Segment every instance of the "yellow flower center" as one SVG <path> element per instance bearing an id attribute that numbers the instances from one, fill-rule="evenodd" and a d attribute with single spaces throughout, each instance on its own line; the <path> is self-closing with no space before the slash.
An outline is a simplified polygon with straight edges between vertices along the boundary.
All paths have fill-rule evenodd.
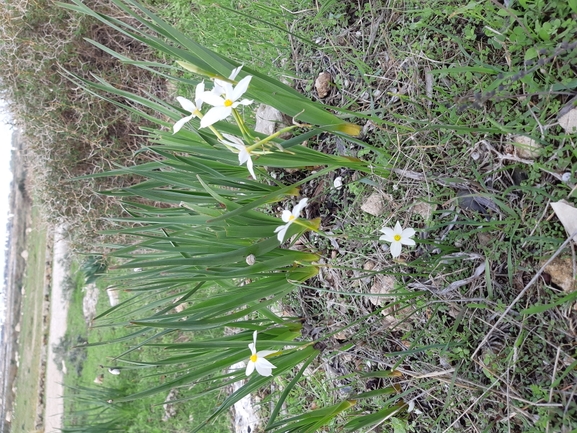
<path id="1" fill-rule="evenodd" d="M 401 239 L 401 235 L 399 234 L 395 234 L 394 237 L 393 237 L 396 242 L 399 242 Z"/>
<path id="2" fill-rule="evenodd" d="M 289 217 L 289 221 L 293 221 L 297 218 L 295 216 L 291 214 Z"/>
<path id="3" fill-rule="evenodd" d="M 231 107 L 233 105 L 233 101 L 229 99 L 226 99 L 224 102 L 224 106 L 227 107 Z"/>
<path id="4" fill-rule="evenodd" d="M 250 361 L 253 361 L 251 362 L 256 363 L 258 358 L 259 357 L 255 354 L 253 354 L 252 356 L 251 354 Z"/>

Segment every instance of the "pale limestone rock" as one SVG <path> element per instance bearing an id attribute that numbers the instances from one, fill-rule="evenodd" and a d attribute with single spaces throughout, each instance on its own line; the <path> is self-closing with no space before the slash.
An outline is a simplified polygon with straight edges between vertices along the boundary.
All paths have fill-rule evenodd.
<path id="1" fill-rule="evenodd" d="M 175 313 L 180 313 L 184 311 L 187 307 L 188 306 L 187 303 L 180 303 L 182 304 L 178 304 L 174 309 Z"/>
<path id="2" fill-rule="evenodd" d="M 559 122 L 560 126 L 564 129 L 566 133 L 577 133 L 577 108 L 574 108 L 559 118 Z"/>
<path id="3" fill-rule="evenodd" d="M 370 294 L 379 295 L 389 294 L 394 288 L 396 281 L 394 277 L 387 275 L 379 275 L 375 280 L 373 285 L 370 290 Z M 391 297 L 385 296 L 369 296 L 368 298 L 371 303 L 376 306 L 382 306 L 390 302 Z"/>
<path id="4" fill-rule="evenodd" d="M 432 205 L 423 201 L 419 201 L 412 205 L 409 211 L 414 214 L 419 215 L 423 218 L 424 221 L 430 221 L 432 214 L 435 209 Z"/>
<path id="5" fill-rule="evenodd" d="M 256 120 L 255 131 L 259 132 L 268 136 L 273 134 L 282 128 L 287 126 L 284 121 L 283 114 L 278 110 L 270 106 L 262 104 L 258 108 L 256 114 Z"/>
<path id="6" fill-rule="evenodd" d="M 85 293 L 83 299 L 83 313 L 86 323 L 89 324 L 91 323 L 96 315 L 97 310 L 97 306 L 99 294 L 99 290 L 93 282 L 84 288 Z"/>
<path id="7" fill-rule="evenodd" d="M 371 194 L 361 206 L 361 210 L 374 216 L 378 216 L 382 215 L 385 211 L 387 202 L 392 202 L 392 196 L 386 196 L 380 193 L 376 192 Z"/>
<path id="8" fill-rule="evenodd" d="M 363 269 L 365 270 L 369 270 L 369 271 L 374 269 L 376 264 L 375 263 L 375 262 L 369 260 L 363 265 Z"/>
<path id="9" fill-rule="evenodd" d="M 524 136 L 513 136 L 513 142 L 515 146 L 516 152 L 518 157 L 526 159 L 533 159 L 539 157 L 541 153 L 541 145 L 530 137 Z"/>
<path id="10" fill-rule="evenodd" d="M 326 98 L 329 94 L 331 90 L 332 84 L 332 75 L 327 72 L 321 72 L 315 81 L 315 87 L 317 91 L 319 98 Z"/>
<path id="11" fill-rule="evenodd" d="M 567 292 L 575 290 L 577 285 L 576 281 L 573 275 L 573 268 L 572 259 L 568 257 L 563 258 L 559 257 L 552 261 L 549 265 L 545 267 L 544 271 L 551 276 L 551 281 Z"/>
<path id="12" fill-rule="evenodd" d="M 164 412 L 162 417 L 162 421 L 167 422 L 171 418 L 175 417 L 177 414 L 177 406 L 173 401 L 178 399 L 178 392 L 176 388 L 172 388 L 165 399 L 163 406 Z"/>

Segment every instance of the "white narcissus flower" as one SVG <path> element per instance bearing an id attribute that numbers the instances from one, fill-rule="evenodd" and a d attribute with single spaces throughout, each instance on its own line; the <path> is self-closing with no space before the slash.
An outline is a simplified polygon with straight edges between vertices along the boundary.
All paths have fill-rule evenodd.
<path id="1" fill-rule="evenodd" d="M 224 145 L 230 146 L 238 150 L 239 165 L 246 163 L 248 169 L 252 177 L 256 180 L 256 176 L 253 167 L 253 163 L 249 152 L 246 145 L 244 143 L 240 138 L 233 136 L 229 134 L 222 134 L 227 140 L 222 141 Z"/>
<path id="2" fill-rule="evenodd" d="M 411 246 L 415 245 L 415 240 L 409 239 L 415 235 L 415 230 L 412 228 L 407 228 L 403 230 L 399 222 L 397 222 L 394 228 L 385 227 L 380 230 L 383 234 L 379 239 L 383 241 L 390 242 L 391 244 L 390 250 L 393 258 L 399 257 L 402 249 L 402 245 L 407 245 Z"/>
<path id="3" fill-rule="evenodd" d="M 225 92 L 223 83 L 226 83 L 221 80 L 217 79 L 215 79 L 214 86 L 212 90 L 212 93 L 214 93 L 219 96 L 223 95 Z M 242 68 L 244 66 L 242 65 L 232 70 L 231 74 L 229 75 L 228 79 L 233 81 L 237 78 L 236 77 Z"/>
<path id="4" fill-rule="evenodd" d="M 287 231 L 289 227 L 296 219 L 300 217 L 300 213 L 306 206 L 308 198 L 304 198 L 293 208 L 292 212 L 287 209 L 283 210 L 281 218 L 287 224 L 277 227 L 274 232 L 277 233 L 277 237 L 280 242 L 283 242 Z"/>
<path id="5" fill-rule="evenodd" d="M 222 88 L 221 96 L 212 91 L 203 93 L 201 97 L 203 101 L 213 106 L 204 116 L 201 120 L 200 128 L 207 127 L 217 122 L 226 118 L 231 115 L 233 109 L 240 105 L 250 105 L 254 101 L 245 99 L 239 100 L 248 88 L 252 76 L 246 76 L 234 87 L 230 83 L 221 81 L 217 84 Z"/>
<path id="6" fill-rule="evenodd" d="M 263 376 L 272 376 L 272 369 L 277 368 L 272 363 L 264 358 L 271 354 L 277 352 L 269 350 L 257 351 L 256 350 L 257 331 L 255 331 L 253 335 L 253 343 L 250 343 L 248 346 L 252 353 L 247 364 L 246 371 L 246 376 L 250 376 L 256 368 L 257 373 Z"/>
<path id="7" fill-rule="evenodd" d="M 196 86 L 195 95 L 195 103 L 186 98 L 182 97 L 177 97 L 178 102 L 179 102 L 183 109 L 191 113 L 191 115 L 183 118 L 176 122 L 173 127 L 173 134 L 177 133 L 184 125 L 186 123 L 201 114 L 200 110 L 203 102 L 201 96 L 204 92 L 205 87 L 203 81 Z"/>

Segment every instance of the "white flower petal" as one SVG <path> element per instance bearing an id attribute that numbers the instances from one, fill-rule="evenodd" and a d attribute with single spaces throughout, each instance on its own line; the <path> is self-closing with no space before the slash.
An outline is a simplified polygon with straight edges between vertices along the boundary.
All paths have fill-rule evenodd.
<path id="1" fill-rule="evenodd" d="M 271 363 L 267 360 L 263 358 L 258 358 L 255 366 L 258 373 L 263 376 L 271 376 L 272 374 L 272 369 L 277 367 Z"/>
<path id="2" fill-rule="evenodd" d="M 230 146 L 240 151 L 246 150 L 246 147 L 243 141 L 237 137 L 236 137 L 226 133 L 222 135 L 228 140 L 223 141 L 226 145 Z"/>
<path id="3" fill-rule="evenodd" d="M 221 134 L 229 141 L 233 143 L 238 143 L 236 144 L 244 145 L 244 142 L 239 137 L 229 134 L 225 133 Z"/>
<path id="4" fill-rule="evenodd" d="M 401 253 L 402 247 L 400 242 L 393 242 L 391 245 L 390 250 L 393 257 L 394 258 L 399 257 Z"/>
<path id="5" fill-rule="evenodd" d="M 291 220 L 291 216 L 294 214 L 290 211 L 285 209 L 286 210 L 283 210 L 281 217 L 283 221 L 284 222 L 289 223 L 293 223 L 289 220 Z"/>
<path id="6" fill-rule="evenodd" d="M 241 105 L 249 105 L 253 104 L 254 101 L 253 100 L 243 99 L 240 101 L 236 102 L 236 106 Z"/>
<path id="7" fill-rule="evenodd" d="M 224 89 L 222 85 L 224 82 L 220 80 L 216 79 L 214 81 L 214 86 L 213 88 L 210 92 L 217 96 L 222 96 L 224 93 Z"/>
<path id="8" fill-rule="evenodd" d="M 260 357 L 264 358 L 265 357 L 278 352 L 279 351 L 271 350 L 262 350 L 257 353 L 257 356 Z"/>
<path id="9" fill-rule="evenodd" d="M 230 100 L 234 101 L 234 98 L 232 97 L 234 93 L 234 89 L 233 85 L 227 82 L 221 82 L 221 85 L 223 89 L 223 93 L 225 96 L 225 98 Z"/>
<path id="10" fill-rule="evenodd" d="M 283 242 L 286 235 L 286 233 L 290 225 L 290 223 L 287 223 L 287 224 L 280 226 L 275 229 L 275 233 L 277 233 L 277 238 L 281 243 Z"/>
<path id="11" fill-rule="evenodd" d="M 220 96 L 212 92 L 203 92 L 199 97 L 206 103 L 213 106 L 217 107 L 224 106 L 224 99 Z"/>
<path id="12" fill-rule="evenodd" d="M 246 147 L 243 147 L 240 151 L 238 155 L 239 163 L 239 165 L 241 165 L 247 162 L 250 158 L 250 156 L 247 150 L 246 151 Z"/>
<path id="13" fill-rule="evenodd" d="M 204 81 L 203 81 L 198 84 L 197 85 L 195 91 L 195 101 L 196 109 L 200 111 L 202 106 L 203 101 L 201 97 L 201 96 L 205 91 L 205 86 Z"/>
<path id="14" fill-rule="evenodd" d="M 252 177 L 256 180 L 256 177 L 253 166 L 253 162 L 248 152 L 246 152 L 246 158 L 247 168 Z M 240 159 L 240 154 L 239 157 Z"/>
<path id="15" fill-rule="evenodd" d="M 181 128 L 188 122 L 193 119 L 194 115 L 190 115 L 192 116 L 185 117 L 176 122 L 173 127 L 173 134 L 175 134 L 180 131 Z"/>
<path id="16" fill-rule="evenodd" d="M 204 116 L 201 120 L 200 128 L 203 128 L 212 125 L 218 121 L 226 119 L 232 112 L 231 108 L 223 107 L 214 107 L 209 110 Z"/>
<path id="17" fill-rule="evenodd" d="M 414 240 L 407 238 L 401 238 L 401 240 L 399 242 L 404 245 L 412 246 L 416 245 Z"/>
<path id="18" fill-rule="evenodd" d="M 412 228 L 407 228 L 402 231 L 401 236 L 403 239 L 407 239 L 413 237 L 415 234 L 416 233 L 414 229 Z"/>
<path id="19" fill-rule="evenodd" d="M 251 361 L 249 361 L 247 365 L 245 373 L 246 373 L 246 376 L 250 376 L 253 372 L 255 368 L 255 363 Z"/>
<path id="20" fill-rule="evenodd" d="M 238 100 L 247 90 L 249 85 L 252 78 L 252 76 L 246 76 L 240 81 L 238 83 L 234 89 L 231 95 L 230 99 L 234 101 Z M 227 92 L 227 97 L 229 94 L 227 90 Z"/>
<path id="21" fill-rule="evenodd" d="M 236 77 L 240 71 L 242 69 L 243 65 L 241 65 L 236 68 L 232 70 L 231 74 L 229 75 L 229 79 L 231 80 L 235 80 L 236 78 Z"/>
<path id="22" fill-rule="evenodd" d="M 402 234 L 402 230 L 403 231 L 401 226 L 399 222 L 397 221 L 395 226 L 394 229 L 395 234 Z"/>
<path id="23" fill-rule="evenodd" d="M 182 107 L 182 108 L 191 113 L 194 113 L 197 109 L 196 105 L 193 102 L 186 98 L 178 96 L 177 98 L 176 98 Z"/>
<path id="24" fill-rule="evenodd" d="M 300 200 L 300 201 L 293 209 L 292 213 L 295 217 L 296 218 L 300 217 L 300 214 L 302 211 L 306 206 L 308 201 L 308 198 L 304 198 Z"/>
<path id="25" fill-rule="evenodd" d="M 240 151 L 240 152 L 244 150 L 245 148 L 246 147 L 242 144 L 240 144 L 232 142 L 225 142 L 225 144 L 226 144 Z"/>
<path id="26" fill-rule="evenodd" d="M 380 240 L 383 240 L 389 242 L 394 242 L 394 236 L 395 234 L 394 230 L 388 227 L 385 227 L 380 230 L 384 235 L 380 237 Z"/>

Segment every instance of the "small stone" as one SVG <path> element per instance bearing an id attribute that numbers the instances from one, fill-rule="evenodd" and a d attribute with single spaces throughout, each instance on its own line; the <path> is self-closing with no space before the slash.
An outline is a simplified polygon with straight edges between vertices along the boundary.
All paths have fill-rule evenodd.
<path id="1" fill-rule="evenodd" d="M 270 106 L 262 104 L 258 108 L 256 114 L 256 120 L 255 131 L 259 132 L 268 136 L 269 136 L 286 126 L 282 112 Z"/>
<path id="2" fill-rule="evenodd" d="M 370 290 L 370 293 L 377 295 L 388 294 L 394 289 L 396 281 L 394 277 L 387 275 L 379 275 L 376 279 L 373 285 Z M 388 303 L 390 299 L 389 297 L 379 296 L 369 296 L 368 298 L 371 303 L 376 306 L 382 306 Z"/>
<path id="3" fill-rule="evenodd" d="M 321 72 L 315 81 L 315 87 L 317 91 L 319 98 L 326 98 L 329 94 L 331 90 L 332 84 L 332 76 L 327 72 Z"/>
<path id="4" fill-rule="evenodd" d="M 386 202 L 385 197 L 381 194 L 377 192 L 371 194 L 362 205 L 361 210 L 374 216 L 380 216 L 385 212 L 386 208 Z M 392 201 L 392 198 L 388 201 Z"/>
<path id="5" fill-rule="evenodd" d="M 573 275 L 573 268 L 572 259 L 568 257 L 558 257 L 552 261 L 549 265 L 545 267 L 544 271 L 550 275 L 552 282 L 562 288 L 566 292 L 574 291 L 577 287 L 577 283 Z"/>
<path id="6" fill-rule="evenodd" d="M 341 189 L 343 185 L 342 178 L 343 177 L 339 176 L 338 177 L 334 179 L 333 186 L 335 189 L 339 190 Z"/>
<path id="7" fill-rule="evenodd" d="M 512 138 L 515 145 L 517 155 L 521 158 L 529 159 L 533 159 L 539 157 L 541 153 L 541 145 L 534 140 L 526 136 L 516 136 Z"/>
<path id="8" fill-rule="evenodd" d="M 182 304 L 178 304 L 174 309 L 175 313 L 180 313 L 184 311 L 187 307 L 187 304 L 185 303 L 180 303 Z"/>
<path id="9" fill-rule="evenodd" d="M 366 270 L 371 270 L 375 268 L 375 262 L 369 260 L 363 265 L 363 269 Z"/>
<path id="10" fill-rule="evenodd" d="M 163 405 L 164 413 L 162 417 L 162 421 L 166 422 L 177 415 L 177 406 L 173 402 L 178 400 L 178 390 L 174 388 L 170 390 L 170 391 L 166 397 Z"/>
<path id="11" fill-rule="evenodd" d="M 490 235 L 489 234 L 480 232 L 480 233 L 477 234 L 478 240 L 480 245 L 485 246 L 487 246 L 491 244 L 492 241 L 493 243 L 493 237 Z"/>
<path id="12" fill-rule="evenodd" d="M 410 209 L 411 213 L 416 214 L 422 217 L 424 221 L 429 221 L 435 208 L 430 204 L 422 201 L 420 201 L 412 205 Z"/>
<path id="13" fill-rule="evenodd" d="M 256 260 L 254 255 L 252 254 L 250 254 L 250 255 L 246 257 L 246 263 L 250 266 L 254 265 Z"/>
<path id="14" fill-rule="evenodd" d="M 577 133 L 577 108 L 574 108 L 559 118 L 559 125 L 564 129 L 566 133 Z"/>
<path id="15" fill-rule="evenodd" d="M 342 330 L 333 335 L 335 339 L 343 341 L 343 340 L 347 340 L 351 335 L 350 331 L 346 330 Z"/>

